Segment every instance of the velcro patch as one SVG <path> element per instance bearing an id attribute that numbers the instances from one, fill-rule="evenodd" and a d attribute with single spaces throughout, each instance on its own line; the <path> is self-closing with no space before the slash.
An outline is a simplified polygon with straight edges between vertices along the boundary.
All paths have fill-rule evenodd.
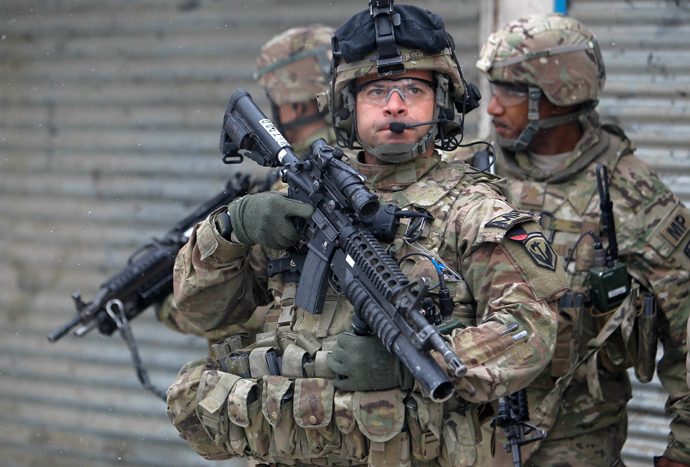
<path id="1" fill-rule="evenodd" d="M 687 233 L 690 226 L 690 214 L 684 209 L 682 205 L 679 205 L 668 219 L 661 232 L 663 237 L 671 243 L 674 247 L 678 246 Z M 687 247 L 685 251 L 687 252 Z"/>
<path id="2" fill-rule="evenodd" d="M 518 226 L 510 230 L 507 236 L 508 239 L 521 243 L 525 251 L 535 264 L 539 267 L 555 271 L 557 263 L 557 254 L 548 242 L 540 232 L 527 233 L 522 227 Z"/>
<path id="3" fill-rule="evenodd" d="M 513 211 L 508 213 L 502 214 L 494 218 L 486 224 L 485 223 L 486 227 L 494 227 L 502 229 L 507 230 L 514 225 L 518 223 L 529 219 L 530 220 L 535 218 L 535 215 L 533 213 L 524 211 Z"/>

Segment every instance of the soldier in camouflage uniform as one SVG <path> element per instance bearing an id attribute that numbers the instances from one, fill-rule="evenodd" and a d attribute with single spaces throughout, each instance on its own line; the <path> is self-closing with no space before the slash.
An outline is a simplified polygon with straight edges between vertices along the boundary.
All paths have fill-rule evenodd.
<path id="1" fill-rule="evenodd" d="M 374 336 L 352 336 L 353 306 L 342 296 L 329 289 L 322 312 L 312 315 L 294 304 L 299 281 L 284 250 L 300 239 L 289 218 L 311 216 L 312 208 L 274 192 L 246 196 L 196 226 L 188 244 L 179 253 L 175 267 L 175 298 L 183 315 L 200 328 L 211 332 L 246 320 L 257 306 L 270 305 L 264 331 L 250 348 L 236 349 L 231 343 L 218 354 L 219 358 L 194 361 L 185 366 L 168 392 L 168 414 L 181 436 L 206 460 L 247 456 L 269 465 L 475 466 L 481 406 L 531 383 L 551 358 L 556 335 L 555 305 L 567 289 L 562 263 L 543 237 L 533 214 L 516 211 L 497 190 L 495 176 L 469 172 L 466 163 L 444 164 L 433 142 L 448 143 L 438 132 L 456 130 L 464 115 L 394 133 L 388 128 L 393 122 L 409 124 L 428 122 L 447 109 L 460 111 L 469 98 L 451 43 L 438 16 L 417 7 L 394 6 L 402 20 L 395 30 L 397 59 L 403 67 L 396 75 L 379 75 L 374 25 L 368 10 L 355 15 L 336 31 L 332 87 L 327 95 L 335 130 L 349 148 L 363 148 L 349 163 L 367 177 L 367 185 L 385 203 L 395 204 L 408 215 L 430 213 L 424 224 L 404 216 L 393 243 L 384 245 L 401 263 L 402 271 L 411 279 L 439 276 L 430 259 L 439 264 L 452 298 L 455 327 L 446 339 L 469 369 L 462 379 L 449 372 L 457 391 L 446 401 L 432 400 Z M 271 355 L 282 355 L 281 376 L 267 366 Z M 233 363 L 245 356 L 250 368 L 235 367 Z M 268 277 L 268 262 L 283 272 Z M 447 367 L 442 355 L 432 354 L 442 369 Z M 438 306 L 438 289 L 429 292 Z M 415 33 L 420 27 L 428 31 L 424 38 Z M 224 215 L 230 223 L 215 220 Z"/>
<path id="2" fill-rule="evenodd" d="M 255 78 L 264 89 L 271 104 L 273 115 L 273 121 L 293 147 L 297 155 L 306 152 L 310 143 L 317 138 L 323 138 L 329 143 L 334 142 L 334 135 L 330 125 L 330 117 L 327 111 L 319 111 L 315 97 L 326 89 L 330 76 L 331 51 L 330 40 L 333 34 L 333 28 L 317 25 L 289 29 L 276 36 L 264 45 L 257 60 Z"/>
<path id="3" fill-rule="evenodd" d="M 541 214 L 542 225 L 556 251 L 564 258 L 573 255 L 566 272 L 573 291 L 560 300 L 558 339 L 553 364 L 528 387 L 532 421 L 548 432 L 546 440 L 522 450 L 529 466 L 604 466 L 623 465 L 620 454 L 627 435 L 626 405 L 631 396 L 631 385 L 625 369 L 634 365 L 639 379 L 645 383 L 653 376 L 657 334 L 665 351 L 657 373 L 669 395 L 666 412 L 674 417 L 667 449 L 657 466 L 690 465 L 690 392 L 686 383 L 686 325 L 690 311 L 688 271 L 690 267 L 690 212 L 669 190 L 651 169 L 633 155 L 635 147 L 618 126 L 600 124 L 594 108 L 605 80 L 604 65 L 596 39 L 581 23 L 560 14 L 517 19 L 489 37 L 476 66 L 492 83 L 493 96 L 487 110 L 492 117 L 499 152 L 496 164 L 497 174 L 509 178 L 508 200 L 522 210 Z M 607 167 L 620 259 L 633 281 L 626 299 L 617 309 L 600 311 L 587 302 L 591 296 L 588 275 L 595 262 L 593 232 L 607 248 L 609 235 L 603 229 L 596 170 L 599 163 Z M 483 452 L 482 465 L 513 465 L 506 454 L 498 448 L 492 464 L 489 452 Z M 644 296 L 656 299 L 656 317 L 641 319 L 641 310 Z M 610 298 L 617 290 L 608 290 Z"/>
<path id="4" fill-rule="evenodd" d="M 323 138 L 332 145 L 335 141 L 335 136 L 330 125 L 330 117 L 327 112 L 319 112 L 317 105 L 316 96 L 327 88 L 330 71 L 331 52 L 330 39 L 333 34 L 333 28 L 319 25 L 292 28 L 270 39 L 262 48 L 256 64 L 255 78 L 265 91 L 271 105 L 273 118 L 297 153 L 304 153 L 315 138 Z M 157 310 L 158 319 L 175 331 L 193 334 L 206 338 L 211 344 L 225 337 L 243 332 L 248 334 L 247 339 L 252 340 L 257 331 L 261 331 L 267 309 L 260 306 L 246 323 L 211 331 L 203 331 L 187 320 L 179 311 L 171 294 Z M 283 186 L 278 180 L 271 189 L 278 190 Z"/>

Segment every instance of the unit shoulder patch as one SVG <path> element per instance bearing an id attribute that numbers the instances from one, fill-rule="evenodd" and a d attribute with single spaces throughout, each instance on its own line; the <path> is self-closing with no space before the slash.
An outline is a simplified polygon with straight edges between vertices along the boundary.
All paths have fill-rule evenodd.
<path id="1" fill-rule="evenodd" d="M 662 230 L 662 236 L 675 247 L 677 247 L 688 231 L 690 227 L 690 213 L 683 205 L 679 205 L 668 218 Z"/>
<path id="2" fill-rule="evenodd" d="M 527 220 L 531 220 L 535 219 L 535 215 L 533 213 L 525 211 L 514 211 L 502 214 L 490 220 L 485 226 L 499 228 L 505 230 L 509 229 L 516 224 Z"/>
<path id="3" fill-rule="evenodd" d="M 554 271 L 555 271 L 557 263 L 557 254 L 545 238 L 541 232 L 534 232 L 528 233 L 520 226 L 516 226 L 510 230 L 506 236 L 509 239 L 520 243 L 527 254 L 537 266 Z"/>

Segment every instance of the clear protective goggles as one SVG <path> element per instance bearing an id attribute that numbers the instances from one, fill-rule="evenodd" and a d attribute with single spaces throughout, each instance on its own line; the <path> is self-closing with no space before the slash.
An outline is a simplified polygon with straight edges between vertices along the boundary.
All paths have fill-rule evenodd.
<path id="1" fill-rule="evenodd" d="M 519 88 L 513 85 L 505 83 L 490 82 L 491 95 L 497 100 L 498 104 L 504 107 L 512 107 L 523 103 L 527 101 L 529 97 L 529 93 L 527 88 Z"/>
<path id="2" fill-rule="evenodd" d="M 357 97 L 357 101 L 364 102 L 378 106 L 383 107 L 387 104 L 394 92 L 397 92 L 402 100 L 409 106 L 427 99 L 433 99 L 435 96 L 435 84 L 431 81 L 418 78 L 400 78 L 396 79 L 382 79 L 370 81 L 354 88 Z"/>

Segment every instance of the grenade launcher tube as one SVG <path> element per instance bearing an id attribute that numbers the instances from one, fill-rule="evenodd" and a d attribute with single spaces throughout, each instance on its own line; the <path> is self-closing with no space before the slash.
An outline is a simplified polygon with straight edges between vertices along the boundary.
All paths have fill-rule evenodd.
<path id="1" fill-rule="evenodd" d="M 405 339 L 399 327 L 394 324 L 390 317 L 366 290 L 361 281 L 352 277 L 345 288 L 345 295 L 353 305 L 356 314 L 361 317 L 389 351 L 397 356 L 434 402 L 442 402 L 450 398 L 454 391 L 454 385 L 446 373 L 437 363 L 429 353 L 419 351 L 412 343 Z M 343 255 L 342 251 L 337 251 L 336 256 Z"/>
<path id="2" fill-rule="evenodd" d="M 454 391 L 454 385 L 445 370 L 441 368 L 427 351 L 435 350 L 443 356 L 452 373 L 459 377 L 463 376 L 467 369 L 435 328 L 428 323 L 413 302 L 416 297 L 406 294 L 412 284 L 369 232 L 364 230 L 356 230 L 349 235 L 344 231 L 340 241 L 345 246 L 336 250 L 331 264 L 334 274 L 343 286 L 343 292 L 355 309 L 355 314 L 366 326 L 355 327 L 355 333 L 362 334 L 375 333 L 387 349 L 398 357 L 433 400 L 440 402 L 448 399 Z M 418 291 L 422 296 L 426 291 Z"/>

